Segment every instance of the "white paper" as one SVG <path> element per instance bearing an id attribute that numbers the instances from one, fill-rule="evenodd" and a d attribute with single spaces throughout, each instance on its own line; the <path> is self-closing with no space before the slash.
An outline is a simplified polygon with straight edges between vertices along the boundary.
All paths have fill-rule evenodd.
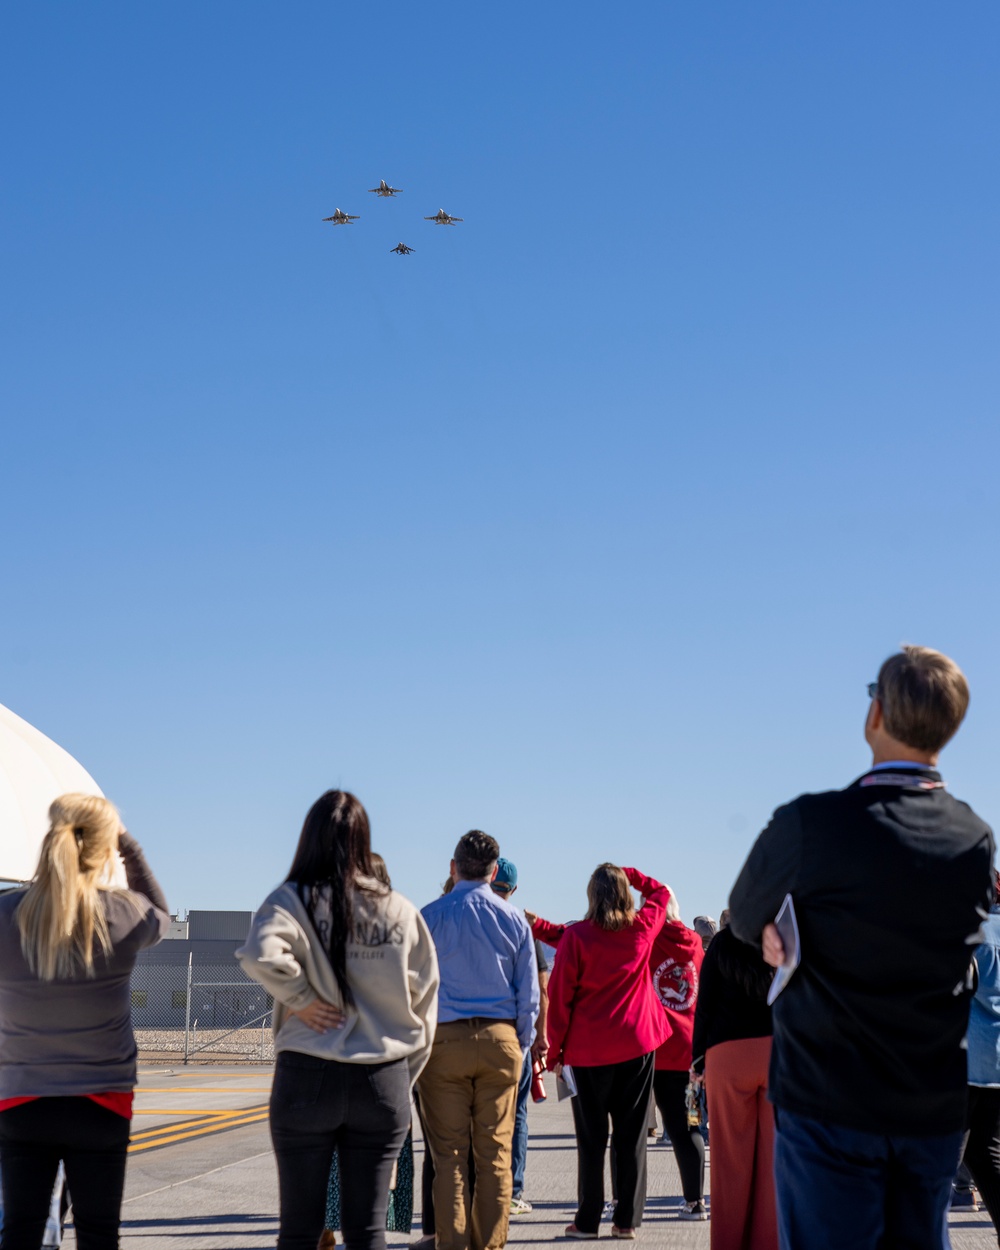
<path id="1" fill-rule="evenodd" d="M 557 1100 L 561 1101 L 567 1098 L 571 1098 L 576 1096 L 578 1092 L 577 1084 L 575 1078 L 572 1068 L 568 1065 L 564 1064 L 560 1075 L 557 1079 Z"/>
<path id="2" fill-rule="evenodd" d="M 787 893 L 774 922 L 784 947 L 785 959 L 783 964 L 777 969 L 767 996 L 767 1005 L 772 1005 L 786 985 L 800 962 L 800 948 L 799 933 L 792 895 Z"/>

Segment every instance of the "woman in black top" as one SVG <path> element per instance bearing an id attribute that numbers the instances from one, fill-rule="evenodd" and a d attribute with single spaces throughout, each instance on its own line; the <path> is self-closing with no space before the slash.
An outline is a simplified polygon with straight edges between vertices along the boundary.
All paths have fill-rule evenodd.
<path id="1" fill-rule="evenodd" d="M 712 1158 L 711 1250 L 777 1250 L 778 1239 L 772 1164 L 774 1129 L 772 1109 L 767 1099 L 767 1077 L 771 1045 L 771 1010 L 765 1002 L 773 973 L 756 949 L 743 943 L 726 926 L 711 940 L 702 965 L 693 1038 L 693 1077 L 705 1080 L 711 1130 Z"/>

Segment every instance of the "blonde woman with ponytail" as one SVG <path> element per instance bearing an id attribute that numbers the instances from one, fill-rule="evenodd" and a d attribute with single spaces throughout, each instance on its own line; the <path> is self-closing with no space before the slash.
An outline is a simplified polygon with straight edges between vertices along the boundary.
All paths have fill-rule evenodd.
<path id="1" fill-rule="evenodd" d="M 59 1161 L 64 1162 L 80 1250 L 116 1250 L 136 1066 L 136 1048 L 131 1026 L 130 976 L 138 951 L 159 941 L 169 925 L 168 905 L 136 842 L 124 829 L 115 807 L 103 797 L 67 793 L 53 803 L 35 877 L 27 887 L 0 895 L 0 1160 L 4 1197 L 3 1250 L 39 1250 Z M 112 885 L 117 852 L 123 858 L 128 888 Z"/>

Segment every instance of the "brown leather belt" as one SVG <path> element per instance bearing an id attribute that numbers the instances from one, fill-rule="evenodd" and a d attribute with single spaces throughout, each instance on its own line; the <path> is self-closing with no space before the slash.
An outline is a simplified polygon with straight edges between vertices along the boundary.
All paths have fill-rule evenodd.
<path id="1" fill-rule="evenodd" d="M 438 1029 L 445 1028 L 451 1025 L 463 1025 L 479 1027 L 501 1024 L 506 1024 L 516 1029 L 516 1020 L 498 1018 L 475 1016 L 452 1021 L 442 1022 L 438 1023 Z"/>

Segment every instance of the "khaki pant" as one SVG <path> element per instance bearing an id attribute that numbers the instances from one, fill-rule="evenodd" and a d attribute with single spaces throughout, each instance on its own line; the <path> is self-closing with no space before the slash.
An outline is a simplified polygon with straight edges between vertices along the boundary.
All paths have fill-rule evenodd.
<path id="1" fill-rule="evenodd" d="M 512 1188 L 512 1144 L 518 1083 L 524 1059 L 513 1022 L 478 1018 L 439 1024 L 428 1063 L 418 1083 L 422 1116 L 435 1169 L 434 1192 L 437 1250 L 500 1250 L 506 1244 Z M 470 1204 L 468 1166 L 470 1144 L 475 1166 L 474 1193 Z M 471 1223 L 466 1215 L 471 1206 Z"/>

